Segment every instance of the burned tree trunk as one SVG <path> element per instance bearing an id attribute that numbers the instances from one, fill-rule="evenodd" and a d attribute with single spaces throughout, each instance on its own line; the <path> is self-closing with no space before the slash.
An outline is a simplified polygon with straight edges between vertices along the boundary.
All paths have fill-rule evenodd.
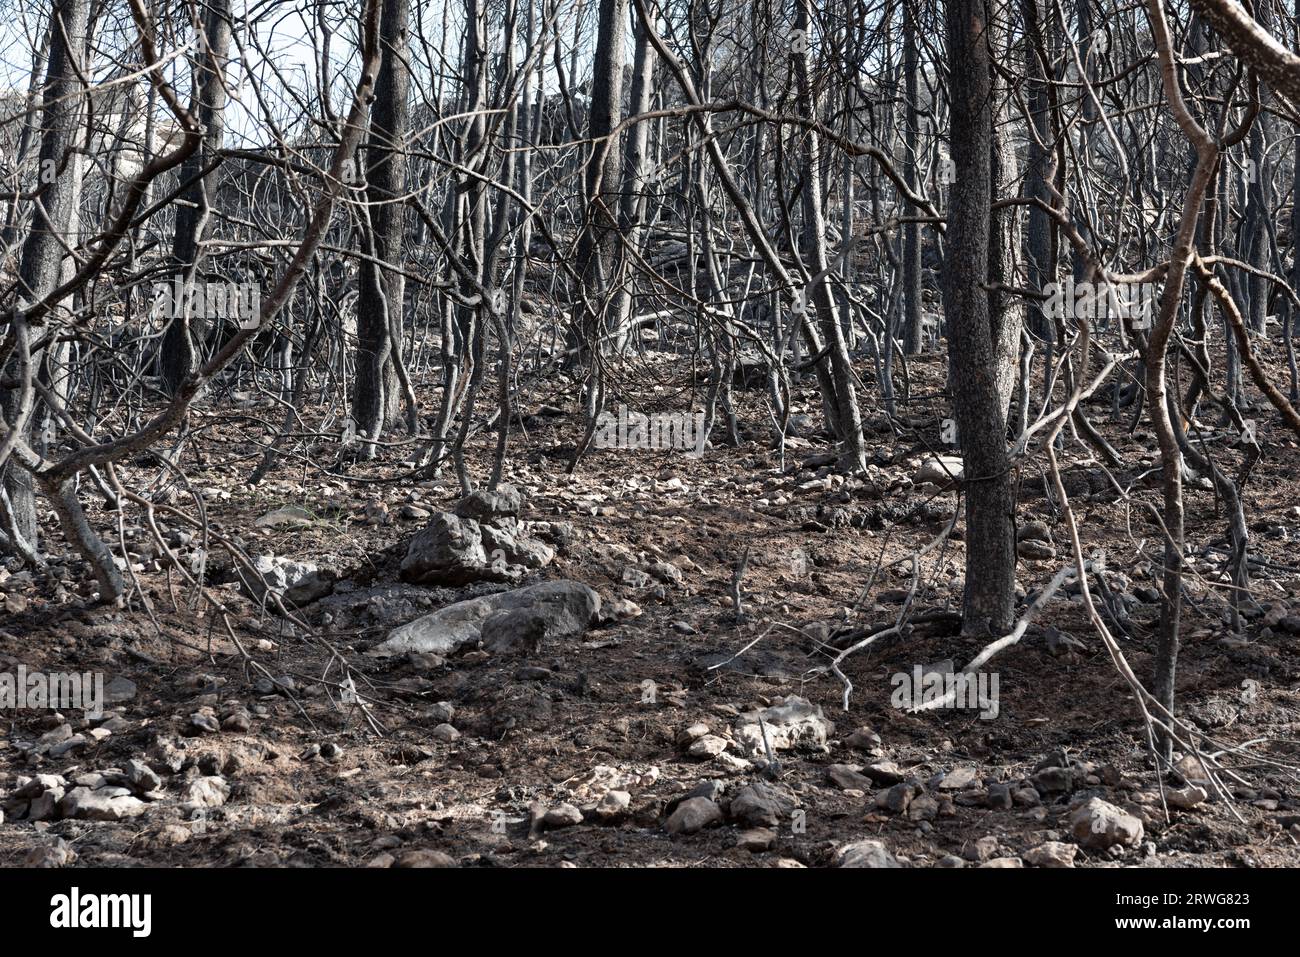
<path id="1" fill-rule="evenodd" d="M 950 142 L 957 178 L 951 190 L 943 295 L 948 331 L 953 399 L 963 453 L 967 519 L 966 573 L 963 600 L 963 633 L 982 636 L 1004 632 L 1012 623 L 1015 578 L 1014 502 L 1005 432 L 1005 401 L 999 389 L 999 368 L 990 295 L 985 287 L 990 278 L 990 229 L 993 182 L 993 80 L 988 41 L 990 12 L 983 0 L 949 0 L 946 9 L 946 32 L 953 101 L 950 117 Z"/>
<path id="2" fill-rule="evenodd" d="M 21 316 L 23 308 L 48 296 L 59 285 L 67 233 L 73 221 L 79 188 L 76 165 L 72 161 L 84 113 L 84 81 L 89 0 L 58 0 L 53 9 L 47 80 L 42 96 L 44 104 L 38 165 L 43 182 L 19 264 L 19 294 L 10 327 L 14 342 L 13 357 L 3 371 L 12 384 L 0 391 L 0 409 L 5 429 L 0 435 L 0 466 L 3 470 L 3 482 L 0 486 L 0 544 L 8 551 L 32 560 L 39 549 L 35 486 L 30 469 L 14 454 L 19 443 L 32 446 L 38 401 L 34 384 L 42 357 L 33 349 L 34 331 Z"/>
<path id="3" fill-rule="evenodd" d="M 366 184 L 368 227 L 364 229 L 370 258 L 361 261 L 357 317 L 357 371 L 353 396 L 353 412 L 357 433 L 369 440 L 366 449 L 373 453 L 374 443 L 396 418 L 398 385 L 395 351 L 401 348 L 400 334 L 404 312 L 403 241 L 405 203 L 401 199 L 406 187 L 405 138 L 407 134 L 409 71 L 407 60 L 407 29 L 410 0 L 384 0 L 381 22 L 382 62 L 376 82 L 376 94 L 366 151 Z"/>
<path id="4" fill-rule="evenodd" d="M 181 182 L 194 181 L 185 190 L 177 209 L 172 251 L 173 268 L 179 273 L 186 289 L 197 279 L 203 260 L 200 244 L 209 224 L 211 201 L 208 188 L 218 179 L 215 171 L 201 175 L 217 156 L 223 144 L 226 89 L 216 64 L 227 57 L 231 40 L 230 0 L 214 0 L 202 25 L 195 27 L 202 30 L 210 56 L 202 58 L 196 70 L 200 87 L 199 120 L 205 129 L 200 146 L 182 165 L 179 176 Z M 205 336 L 200 321 L 191 315 L 191 296 L 185 295 L 180 301 L 171 303 L 174 311 L 163 334 L 158 361 L 159 373 L 168 392 L 174 395 L 181 384 L 195 369 L 198 361 L 196 343 Z"/>

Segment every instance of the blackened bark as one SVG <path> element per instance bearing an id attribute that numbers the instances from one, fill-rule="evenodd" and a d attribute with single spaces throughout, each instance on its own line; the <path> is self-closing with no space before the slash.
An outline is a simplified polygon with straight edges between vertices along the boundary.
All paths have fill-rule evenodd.
<path id="1" fill-rule="evenodd" d="M 405 138 L 407 134 L 409 78 L 407 51 L 409 0 L 384 0 L 381 18 L 382 63 L 376 81 L 376 91 L 366 152 L 369 252 L 375 259 L 361 262 L 357 315 L 357 370 L 353 398 L 353 414 L 358 434 L 374 442 L 395 418 L 398 404 L 397 368 L 392 353 L 402 345 L 396 332 L 402 328 L 404 307 L 403 256 L 404 204 L 400 199 L 406 188 Z M 396 268 L 387 270 L 378 261 Z"/>
<path id="2" fill-rule="evenodd" d="M 213 66 L 227 57 L 231 40 L 230 0 L 212 0 L 202 27 L 211 56 L 204 56 L 202 45 L 197 50 L 200 91 L 199 118 L 204 130 L 200 146 L 182 165 L 179 175 L 180 182 L 195 180 L 184 192 L 177 210 L 172 252 L 173 268 L 188 282 L 196 279 L 202 265 L 201 242 L 209 222 L 210 204 L 209 187 L 215 184 L 218 174 L 215 170 L 200 178 L 199 173 L 208 166 L 220 151 L 223 142 L 226 93 L 222 77 Z M 180 313 L 173 316 L 163 335 L 159 356 L 159 374 L 168 393 L 174 395 L 182 382 L 194 371 L 198 362 L 195 343 L 205 336 L 202 321 L 189 315 L 189 295 L 182 303 L 172 304 Z"/>
<path id="3" fill-rule="evenodd" d="M 963 633 L 973 635 L 999 634 L 1011 628 L 1015 582 L 1014 503 L 1005 433 L 1004 405 L 998 387 L 998 370 L 986 283 L 990 275 L 990 230 L 992 193 L 993 87 L 987 32 L 989 12 L 983 0 L 948 0 L 946 11 L 947 46 L 951 81 L 950 143 L 957 179 L 951 190 L 943 291 L 948 333 L 953 399 L 963 451 L 967 517 L 966 570 L 963 604 Z"/>
<path id="4" fill-rule="evenodd" d="M 579 269 L 590 295 L 597 291 L 606 279 L 616 250 L 620 201 L 622 158 L 618 142 L 610 142 L 611 133 L 621 120 L 625 33 L 628 21 L 627 0 L 601 0 L 588 129 L 590 146 L 585 173 L 587 209 L 585 225 L 578 244 Z"/>
<path id="5" fill-rule="evenodd" d="M 905 136 L 903 147 L 903 175 L 913 192 L 920 192 L 917 180 L 917 160 L 920 143 L 919 139 L 918 86 L 919 59 L 917 45 L 915 0 L 907 0 L 904 5 L 904 73 L 906 93 L 904 110 Z M 923 335 L 921 225 L 915 221 L 904 224 L 902 265 L 903 343 L 906 354 L 912 355 L 920 353 Z M 913 206 L 909 211 L 913 215 L 919 215 L 921 211 Z"/>
<path id="6" fill-rule="evenodd" d="M 19 267 L 19 306 L 46 298 L 58 285 L 68 228 L 73 220 L 78 189 L 70 151 L 76 146 L 84 109 L 83 82 L 89 0 L 58 0 L 53 9 L 47 80 L 42 96 L 43 109 L 38 169 L 56 171 L 54 179 L 36 201 L 32 224 L 24 244 Z M 18 534 L 23 542 L 10 542 L 10 549 L 22 555 L 38 548 L 38 527 L 33 476 L 11 456 L 3 467 L 4 494 L 0 509 L 3 515 L 5 540 Z M 39 355 L 28 355 L 31 332 L 21 321 L 11 331 L 17 340 L 14 357 L 5 372 L 18 381 L 18 386 L 0 391 L 0 409 L 7 424 L 18 430 L 20 439 L 31 445 L 35 406 L 31 383 L 39 365 Z"/>

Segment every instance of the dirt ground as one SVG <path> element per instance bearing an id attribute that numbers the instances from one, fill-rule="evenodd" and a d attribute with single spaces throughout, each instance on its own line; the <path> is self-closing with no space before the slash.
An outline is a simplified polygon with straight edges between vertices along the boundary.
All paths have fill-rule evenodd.
<path id="1" fill-rule="evenodd" d="M 295 626 L 225 584 L 208 586 L 224 614 L 157 560 L 134 505 L 120 515 L 140 587 L 125 610 L 94 605 L 82 562 L 0 573 L 0 670 L 102 672 L 121 699 L 104 719 L 22 709 L 0 715 L 0 865 L 813 867 L 842 865 L 865 840 L 903 866 L 1031 866 L 1056 860 L 1101 867 L 1300 865 L 1300 795 L 1292 767 L 1300 763 L 1300 577 L 1290 547 L 1300 532 L 1296 443 L 1266 404 L 1255 409 L 1264 454 L 1244 489 L 1252 535 L 1254 588 L 1240 636 L 1231 633 L 1220 575 L 1226 531 L 1213 490 L 1188 483 L 1191 555 L 1178 690 L 1181 712 L 1206 738 L 1205 751 L 1250 743 L 1229 802 L 1216 797 L 1165 813 L 1136 704 L 1076 596 L 1063 588 L 1016 643 L 985 667 L 999 677 L 996 717 L 965 708 L 913 713 L 892 704 L 893 676 L 949 659 L 960 669 L 985 643 L 959 638 L 950 612 L 960 609 L 963 529 L 924 556 L 912 614 L 929 621 L 847 657 L 842 669 L 853 690 L 823 669 L 830 646 L 894 622 L 912 579 L 907 559 L 942 533 L 958 501 L 956 490 L 912 483 L 922 459 L 941 449 L 942 360 L 928 356 L 911 364 L 911 398 L 892 423 L 877 412 L 867 418 L 872 467 L 861 477 L 834 472 L 812 383 L 797 389 L 807 428 L 775 450 L 761 388 L 736 391 L 744 444 L 711 446 L 699 459 L 674 451 L 595 449 L 566 474 L 579 431 L 575 389 L 528 398 L 505 477 L 525 495 L 523 515 L 556 550 L 555 560 L 527 580 L 576 579 L 621 613 L 581 636 L 518 653 L 376 658 L 365 654 L 399 624 L 487 588 L 432 588 L 401 583 L 397 565 L 428 512 L 452 509 L 461 494 L 452 469 L 442 479 L 404 479 L 415 445 L 399 441 L 374 463 L 341 463 L 333 439 L 305 437 L 264 483 L 249 486 L 264 424 L 282 416 L 270 398 L 235 392 L 190 420 L 203 437 L 180 461 L 215 530 L 253 554 L 274 553 L 337 571 L 334 594 L 301 607 Z M 1111 420 L 1109 396 L 1098 395 L 1088 413 L 1122 456 L 1131 502 L 1120 499 L 1081 443 L 1068 438 L 1061 462 L 1086 549 L 1104 551 L 1108 582 L 1131 606 L 1116 633 L 1127 662 L 1149 682 L 1158 605 L 1151 597 L 1160 540 L 1140 502 L 1156 503 L 1151 435 Z M 117 821 L 51 815 L 32 822 L 21 779 L 57 773 L 65 789 L 119 783 L 134 760 L 146 766 L 127 787 L 143 803 Z M 1021 559 L 1017 579 L 1030 596 L 1071 559 L 1059 507 L 1047 494 L 1041 456 L 1022 465 L 1019 523 L 1045 522 L 1053 557 Z M 755 755 L 738 738 L 741 715 L 805 698 L 833 727 L 822 741 Z M 644 411 L 685 408 L 691 397 L 682 357 L 653 353 L 622 386 L 622 402 Z M 1094 796 L 1141 820 L 1141 837 L 1101 849 L 1072 833 L 1072 814 Z M 190 490 L 162 488 L 157 460 L 139 459 L 121 471 L 124 483 L 194 513 Z M 1215 420 L 1199 423 L 1216 460 L 1235 474 L 1243 455 Z M 696 824 L 664 826 L 688 794 L 713 803 Z M 86 487 L 94 521 L 114 541 L 120 518 Z M 490 465 L 492 436 L 471 442 L 470 472 L 481 481 Z M 307 511 L 299 522 L 258 526 L 255 520 L 290 505 Z M 746 552 L 740 619 L 731 599 L 735 571 Z M 208 571 L 219 581 L 225 557 L 211 544 Z M 340 687 L 348 668 L 365 708 Z"/>

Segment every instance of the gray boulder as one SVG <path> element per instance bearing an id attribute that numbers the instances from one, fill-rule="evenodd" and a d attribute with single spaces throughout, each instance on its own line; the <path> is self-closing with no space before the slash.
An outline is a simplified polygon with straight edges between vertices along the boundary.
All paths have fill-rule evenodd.
<path id="1" fill-rule="evenodd" d="M 336 578 L 335 572 L 320 569 L 316 564 L 297 561 L 280 556 L 266 554 L 258 556 L 253 561 L 255 576 L 241 568 L 238 573 L 241 590 L 251 599 L 260 602 L 271 593 L 280 596 L 283 601 L 296 605 L 304 605 L 323 597 L 332 591 Z"/>
<path id="2" fill-rule="evenodd" d="M 600 607 L 600 596 L 584 584 L 563 579 L 458 602 L 392 630 L 386 640 L 368 653 L 383 657 L 416 652 L 445 655 L 481 641 L 488 650 L 499 652 L 524 644 L 537 644 L 581 635 L 597 618 Z"/>
<path id="3" fill-rule="evenodd" d="M 498 566 L 502 558 L 508 565 L 518 565 L 528 569 L 539 569 L 549 564 L 555 557 L 554 550 L 544 543 L 525 534 L 519 522 L 513 519 L 506 519 L 497 524 L 480 524 L 484 547 L 490 561 Z"/>
<path id="4" fill-rule="evenodd" d="M 850 868 L 891 869 L 902 867 L 897 860 L 882 841 L 869 839 L 842 846 L 837 852 L 836 857 L 839 867 Z"/>
<path id="5" fill-rule="evenodd" d="M 130 794 L 126 788 L 104 787 L 93 790 L 86 787 L 76 787 L 60 800 L 60 811 L 64 817 L 69 818 L 102 821 L 119 821 L 142 814 L 146 808 L 144 802 Z"/>
<path id="6" fill-rule="evenodd" d="M 510 516 L 493 517 L 491 522 L 455 513 L 441 512 L 434 515 L 427 526 L 413 538 L 400 568 L 401 579 L 408 582 L 429 585 L 461 585 L 483 581 L 518 583 L 530 570 L 542 568 L 554 559 L 554 552 L 549 546 L 528 536 L 518 520 Z M 470 510 L 482 515 L 490 511 L 486 505 Z M 473 493 L 481 498 L 499 493 Z"/>
<path id="7" fill-rule="evenodd" d="M 470 518 L 483 523 L 495 523 L 498 519 L 518 516 L 522 506 L 522 497 L 518 489 L 509 484 L 501 484 L 494 491 L 478 490 L 470 493 L 456 507 L 456 514 L 461 517 Z"/>
<path id="8" fill-rule="evenodd" d="M 464 519 L 452 513 L 441 512 L 434 515 L 427 526 L 414 537 L 400 566 L 400 576 L 404 581 L 423 584 L 463 584 L 488 579 L 501 581 L 510 580 L 508 575 L 494 571 L 488 560 L 478 522 L 472 519 Z"/>

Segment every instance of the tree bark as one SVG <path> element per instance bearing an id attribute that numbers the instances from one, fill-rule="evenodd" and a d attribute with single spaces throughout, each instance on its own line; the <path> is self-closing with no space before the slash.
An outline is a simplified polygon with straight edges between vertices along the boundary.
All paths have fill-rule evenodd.
<path id="1" fill-rule="evenodd" d="M 4 371 L 17 385 L 0 393 L 0 411 L 7 426 L 16 432 L 11 441 L 0 442 L 4 494 L 0 496 L 0 532 L 9 551 L 29 557 L 40 548 L 33 474 L 15 459 L 12 452 L 16 441 L 32 444 L 32 427 L 37 415 L 33 384 L 41 358 L 31 353 L 32 331 L 24 320 L 17 318 L 26 305 L 44 299 L 59 286 L 67 232 L 73 222 L 79 188 L 71 151 L 76 147 L 85 108 L 83 83 L 90 0 L 57 0 L 53 8 L 47 80 L 42 96 L 43 108 L 38 169 L 55 173 L 36 202 L 33 220 L 22 250 L 19 268 L 19 295 L 12 331 L 15 341 L 14 357 Z"/>
<path id="2" fill-rule="evenodd" d="M 944 288 L 953 396 L 963 454 L 967 519 L 966 558 L 962 633 L 980 636 L 1005 633 L 1012 624 L 1015 577 L 1014 502 L 1005 432 L 1004 404 L 998 386 L 998 365 L 989 292 L 984 288 L 990 277 L 990 231 L 993 178 L 993 79 L 988 47 L 989 10 L 983 0 L 948 0 L 946 8 L 947 47 L 951 82 L 950 144 L 957 177 L 950 194 Z"/>
<path id="3" fill-rule="evenodd" d="M 200 245 L 208 226 L 210 214 L 209 186 L 216 184 L 217 172 L 199 175 L 219 153 L 223 144 L 226 92 L 221 76 L 213 66 L 214 61 L 224 61 L 228 55 L 231 39 L 230 0 L 213 0 L 201 29 L 206 40 L 196 53 L 198 65 L 195 71 L 200 88 L 199 119 L 204 128 L 199 148 L 183 163 L 178 175 L 181 182 L 196 180 L 183 193 L 177 210 L 172 252 L 173 267 L 186 285 L 198 279 L 203 257 Z M 172 304 L 180 312 L 172 317 L 162 337 L 159 356 L 159 373 L 167 393 L 172 395 L 198 364 L 196 345 L 206 334 L 203 320 L 190 315 L 191 296 L 186 295 L 181 303 Z M 210 57 L 203 54 L 204 44 L 210 52 Z"/>
<path id="4" fill-rule="evenodd" d="M 357 306 L 356 376 L 353 394 L 353 416 L 358 434 L 368 440 L 366 448 L 370 455 L 384 430 L 396 419 L 398 392 L 397 364 L 393 353 L 401 347 L 400 333 L 404 314 L 403 247 L 405 203 L 400 200 L 406 189 L 406 144 L 408 117 L 409 68 L 407 63 L 409 0 L 384 0 L 380 24 L 382 60 L 376 83 L 366 155 L 366 195 L 368 203 L 368 251 L 373 258 L 361 262 Z"/>

